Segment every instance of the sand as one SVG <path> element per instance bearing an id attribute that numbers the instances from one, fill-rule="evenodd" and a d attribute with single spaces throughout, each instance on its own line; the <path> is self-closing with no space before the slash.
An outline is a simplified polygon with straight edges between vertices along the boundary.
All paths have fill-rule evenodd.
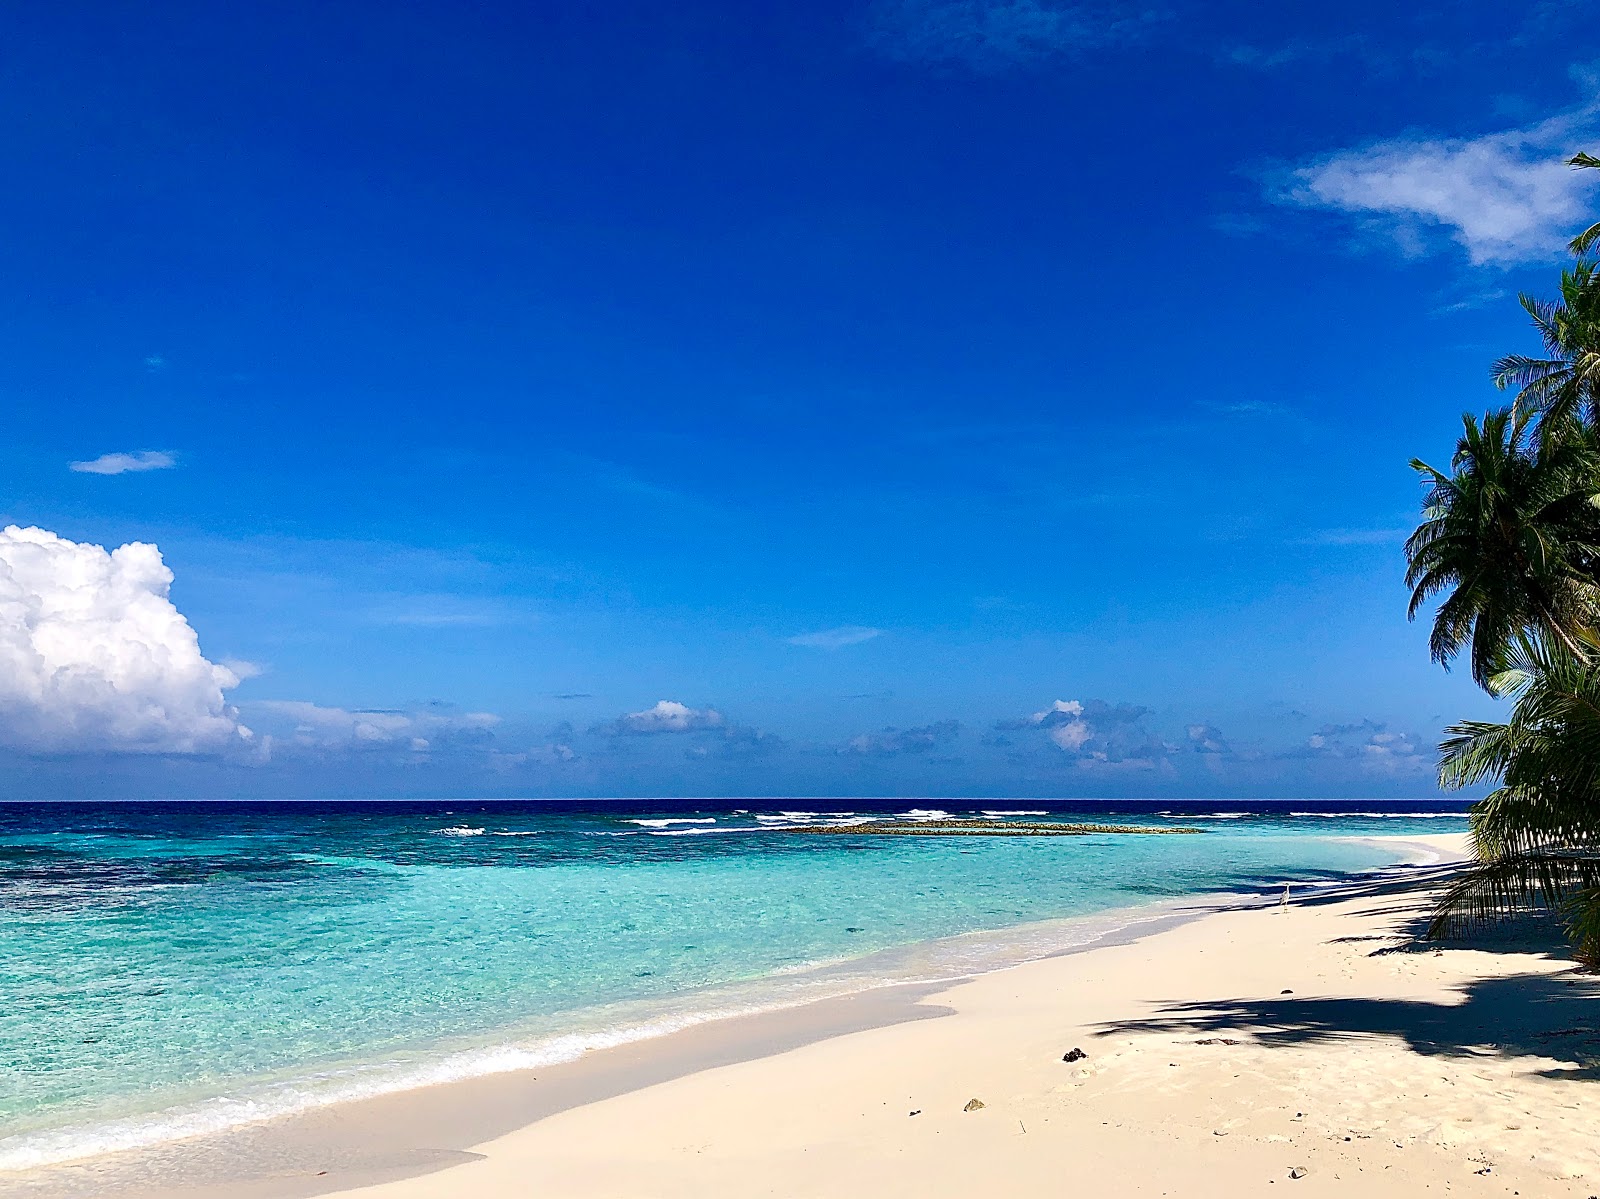
<path id="1" fill-rule="evenodd" d="M 1593 1196 L 1600 1193 L 1600 1139 L 1583 1105 L 1600 1097 L 1600 979 L 1578 973 L 1545 928 L 1470 946 L 1420 947 L 1411 940 L 1428 895 L 1384 882 L 1276 905 L 1226 909 L 1127 943 L 1034 962 L 908 997 L 900 1014 L 880 1010 L 860 1030 L 826 1036 L 828 1020 L 812 1015 L 814 1038 L 749 1035 L 739 1051 L 706 1052 L 716 1034 L 702 1032 L 700 1069 L 680 1065 L 601 1088 L 593 1102 L 549 1102 L 534 1122 L 504 1132 L 507 1097 L 567 1083 L 508 1076 L 491 1091 L 453 1091 L 452 1118 L 421 1122 L 413 1113 L 450 1096 L 395 1096 L 389 1111 L 413 1111 L 406 1136 L 433 1172 L 340 1190 L 341 1168 L 319 1176 L 308 1161 L 246 1186 L 163 1188 L 165 1194 L 303 1194 L 322 1190 L 363 1199 L 646 1196 L 1236 1196 L 1292 1194 Z M 363 1136 L 362 1124 L 343 1119 L 345 1136 Z M 1458 839 L 1434 838 L 1435 848 L 1458 849 Z"/>

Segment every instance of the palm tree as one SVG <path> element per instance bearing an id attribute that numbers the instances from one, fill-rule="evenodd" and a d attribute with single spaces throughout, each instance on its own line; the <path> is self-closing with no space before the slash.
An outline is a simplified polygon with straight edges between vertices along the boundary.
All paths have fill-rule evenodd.
<path id="1" fill-rule="evenodd" d="M 1586 254 L 1600 242 L 1600 222 L 1598 222 L 1570 242 L 1570 249 L 1573 254 L 1581 256 Z M 1600 168 L 1600 159 L 1589 154 L 1579 152 L 1567 164 L 1579 168 Z"/>
<path id="2" fill-rule="evenodd" d="M 1493 695 L 1514 700 L 1506 723 L 1463 722 L 1451 727 L 1441 749 L 1440 784 L 1453 789 L 1495 780 L 1499 787 L 1472 808 L 1470 829 L 1476 861 L 1441 898 L 1432 923 L 1432 934 L 1522 909 L 1546 906 L 1563 914 L 1581 963 L 1600 970 L 1600 651 L 1600 635 L 1594 631 L 1600 582 L 1600 270 L 1583 256 L 1600 244 L 1598 223 L 1570 243 L 1578 261 L 1562 274 L 1560 297 L 1549 302 L 1519 297 L 1545 343 L 1545 357 L 1507 356 L 1493 367 L 1496 385 L 1519 390 L 1514 407 L 1485 415 L 1481 427 L 1468 415 L 1449 476 L 1413 460 L 1430 485 L 1422 524 L 1406 545 L 1412 617 L 1431 596 L 1449 590 L 1436 615 L 1430 645 L 1434 658 L 1445 665 L 1470 644 L 1474 679 Z M 1600 168 L 1600 159 L 1582 153 L 1569 160 L 1574 167 Z"/>
<path id="3" fill-rule="evenodd" d="M 1489 681 L 1490 692 L 1516 701 L 1507 723 L 1465 722 L 1452 726 L 1442 747 L 1440 782 L 1453 789 L 1495 779 L 1502 785 L 1473 807 L 1470 820 L 1472 846 L 1478 862 L 1451 886 L 1437 906 L 1430 931 L 1434 936 L 1511 912 L 1543 906 L 1563 913 L 1581 964 L 1600 969 L 1600 667 L 1557 643 L 1522 634 L 1508 647 L 1501 667 Z"/>
<path id="4" fill-rule="evenodd" d="M 1543 339 L 1547 356 L 1506 355 L 1494 364 L 1491 375 L 1500 389 L 1517 388 L 1519 405 L 1549 418 L 1551 428 L 1560 428 L 1569 417 L 1580 417 L 1592 425 L 1600 425 L 1600 270 L 1595 262 L 1581 259 L 1562 273 L 1559 300 L 1541 300 L 1523 293 L 1518 299 Z M 1600 235 L 1600 224 L 1578 239 Z"/>
<path id="5" fill-rule="evenodd" d="M 1559 300 L 1544 301 L 1522 293 L 1518 299 L 1533 321 L 1546 347 L 1545 358 L 1509 354 L 1493 366 L 1493 378 L 1500 389 L 1518 388 L 1518 403 L 1554 417 L 1558 423 L 1568 415 L 1580 415 L 1593 424 L 1600 424 L 1600 274 L 1595 263 L 1583 257 L 1600 242 L 1600 222 L 1571 240 L 1570 249 L 1579 260 L 1562 274 Z M 1600 168 L 1600 158 L 1581 152 L 1568 161 L 1578 168 Z"/>
<path id="6" fill-rule="evenodd" d="M 1532 412 L 1516 406 L 1487 413 L 1480 424 L 1468 413 L 1449 475 L 1415 459 L 1411 464 L 1429 486 L 1421 524 L 1405 544 L 1410 619 L 1435 595 L 1448 591 L 1435 616 L 1430 642 L 1431 657 L 1446 667 L 1469 645 L 1473 679 L 1487 688 L 1509 644 L 1524 630 L 1538 630 L 1582 657 L 1583 632 L 1593 624 L 1600 574 L 1600 461 L 1593 432 L 1568 421 L 1564 433 L 1535 441 Z"/>

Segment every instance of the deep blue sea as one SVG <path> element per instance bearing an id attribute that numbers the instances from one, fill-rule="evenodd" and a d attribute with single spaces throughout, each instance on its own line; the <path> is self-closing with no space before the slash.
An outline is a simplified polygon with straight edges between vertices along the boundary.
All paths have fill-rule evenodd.
<path id="1" fill-rule="evenodd" d="M 1009 801 L 631 801 L 0 804 L 0 1170 L 126 1147 L 421 1083 L 572 1059 L 593 1048 L 659 1034 L 717 1015 L 766 1010 L 903 979 L 951 977 L 1078 944 L 1182 897 L 1327 879 L 1396 863 L 1403 849 L 1350 838 L 1462 831 L 1462 805 L 1412 801 L 1135 803 Z M 1042 815 L 1204 828 L 1204 836 L 1043 838 L 804 836 L 785 831 L 800 822 L 847 822 L 877 811 L 912 820 L 937 810 L 1007 820 Z"/>

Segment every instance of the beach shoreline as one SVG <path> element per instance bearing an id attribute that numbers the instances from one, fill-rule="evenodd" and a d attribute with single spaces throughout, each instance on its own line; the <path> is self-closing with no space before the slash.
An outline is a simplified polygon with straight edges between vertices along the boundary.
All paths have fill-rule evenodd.
<path id="1" fill-rule="evenodd" d="M 1413 938 L 1445 873 L 1424 867 L 1306 892 L 1285 904 L 1241 904 L 1117 945 L 1035 961 L 958 983 L 917 1001 L 936 1015 L 816 1040 L 760 1058 L 714 1066 L 561 1113 L 469 1148 L 473 1159 L 440 1171 L 336 1192 L 366 1199 L 507 1199 L 511 1196 L 898 1195 L 1250 1195 L 1355 1193 L 1396 1199 L 1426 1193 L 1582 1197 L 1594 1194 L 1600 1158 L 1585 1111 L 1600 1065 L 1600 980 L 1575 970 L 1556 929 L 1518 926 L 1464 944 L 1418 944 Z M 1460 837 L 1421 839 L 1418 851 L 1448 857 L 1463 847 Z"/>
<path id="2" fill-rule="evenodd" d="M 523 1131 L 554 1116 L 732 1065 L 772 1059 L 806 1046 L 949 1015 L 953 1010 L 938 1002 L 940 994 L 996 972 L 993 968 L 975 974 L 883 986 L 775 1010 L 718 1019 L 644 1040 L 591 1052 L 576 1061 L 531 1071 L 511 1071 L 426 1086 L 309 1110 L 290 1117 L 9 1175 L 14 1193 L 45 1197 L 81 1195 L 175 1196 L 219 1193 L 289 1199 L 402 1182 L 478 1159 L 472 1146 Z M 1264 890 L 1253 895 L 1193 896 L 1154 908 L 1124 910 L 1091 940 L 1025 959 L 1030 963 L 1097 952 L 1154 938 L 1222 911 L 1271 908 L 1275 895 Z M 1460 851 L 1459 837 L 1398 836 L 1377 838 L 1391 848 L 1410 847 L 1406 860 L 1417 865 L 1439 863 Z M 1297 895 L 1325 894 L 1341 884 L 1301 884 Z"/>

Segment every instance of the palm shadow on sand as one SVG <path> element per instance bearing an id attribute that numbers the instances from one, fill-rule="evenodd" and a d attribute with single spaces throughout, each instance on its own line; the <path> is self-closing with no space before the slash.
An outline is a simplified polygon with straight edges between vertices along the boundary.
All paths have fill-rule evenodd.
<path id="1" fill-rule="evenodd" d="M 1151 1018 L 1103 1023 L 1097 1031 L 1100 1036 L 1135 1033 L 1167 1033 L 1176 1037 L 1244 1033 L 1268 1048 L 1386 1035 L 1401 1038 L 1417 1054 L 1453 1057 L 1532 1057 L 1565 1063 L 1537 1071 L 1547 1078 L 1600 1079 L 1600 977 L 1571 966 L 1553 919 L 1532 918 L 1468 941 L 1430 942 L 1421 939 L 1425 921 L 1413 903 L 1371 910 L 1370 914 L 1405 914 L 1410 918 L 1396 937 L 1342 938 L 1341 942 L 1380 941 L 1370 956 L 1451 948 L 1484 948 L 1538 959 L 1567 961 L 1570 968 L 1551 973 L 1530 971 L 1476 980 L 1459 987 L 1457 1002 L 1357 997 L 1335 998 L 1288 994 L 1173 1004 Z M 1294 985 L 1294 968 L 1285 966 L 1285 988 Z"/>

